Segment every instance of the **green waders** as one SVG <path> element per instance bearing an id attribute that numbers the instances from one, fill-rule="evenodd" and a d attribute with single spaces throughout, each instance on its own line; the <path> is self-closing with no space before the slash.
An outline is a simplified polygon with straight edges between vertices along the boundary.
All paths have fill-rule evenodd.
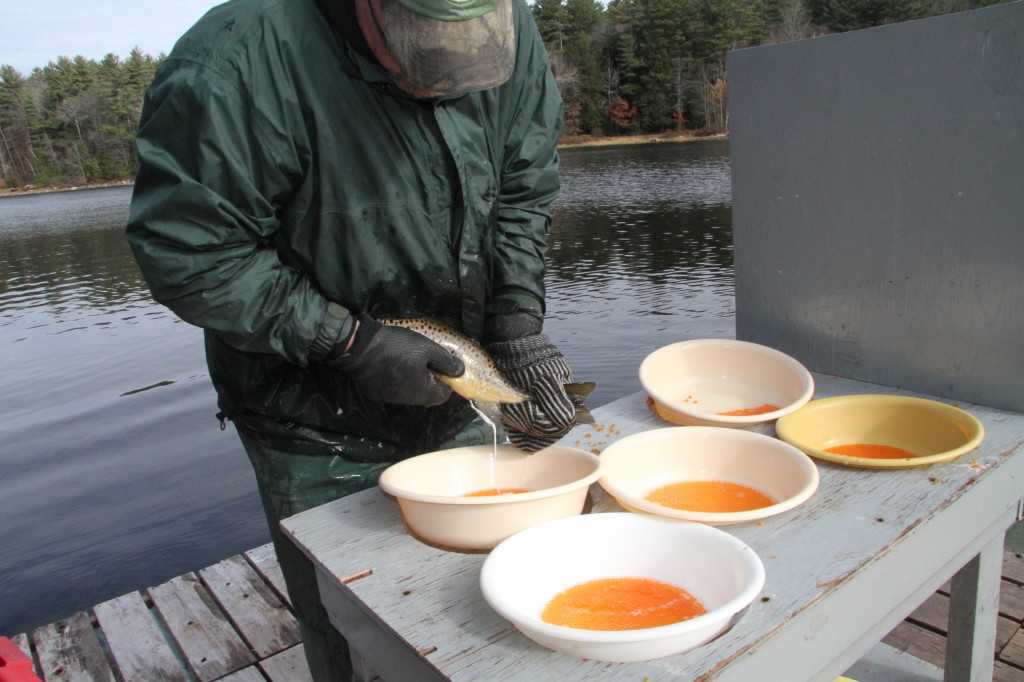
<path id="1" fill-rule="evenodd" d="M 299 623 L 305 653 L 314 682 L 351 682 L 353 670 L 347 642 L 330 622 L 321 601 L 313 563 L 281 531 L 279 523 L 284 518 L 374 486 L 389 462 L 357 462 L 333 455 L 302 455 L 283 449 L 277 440 L 272 444 L 258 432 L 235 424 L 238 434 L 253 466 L 263 506 L 268 520 L 271 536 L 286 584 L 291 602 Z M 494 438 L 490 426 L 478 419 L 438 449 L 488 443 Z M 498 438 L 504 438 L 499 426 Z"/>

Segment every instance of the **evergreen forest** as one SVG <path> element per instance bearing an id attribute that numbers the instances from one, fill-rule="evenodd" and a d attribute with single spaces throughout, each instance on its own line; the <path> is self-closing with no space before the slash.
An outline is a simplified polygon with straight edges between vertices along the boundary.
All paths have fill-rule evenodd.
<path id="1" fill-rule="evenodd" d="M 1000 4 L 1009 0 L 606 0 L 533 0 L 532 11 L 550 56 L 552 69 L 565 102 L 565 134 L 568 139 L 673 133 L 720 134 L 728 133 L 728 83 L 725 54 L 733 49 L 818 36 Z M 99 62 L 79 57 L 62 56 L 25 76 L 8 65 L 0 65 L 0 188 L 62 187 L 132 179 L 136 165 L 134 136 L 144 94 L 164 56 L 149 56 L 136 49 L 123 59 L 110 53 Z"/>

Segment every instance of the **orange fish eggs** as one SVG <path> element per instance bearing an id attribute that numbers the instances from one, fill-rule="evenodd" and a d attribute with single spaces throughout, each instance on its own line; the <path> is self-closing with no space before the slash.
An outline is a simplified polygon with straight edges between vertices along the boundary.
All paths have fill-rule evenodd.
<path id="1" fill-rule="evenodd" d="M 657 627 L 687 620 L 708 612 L 702 603 L 684 589 L 654 579 L 625 577 L 593 580 L 572 587 L 557 595 L 548 603 L 541 616 L 543 621 L 551 624 L 587 630 L 629 630 Z"/>
<path id="2" fill-rule="evenodd" d="M 776 411 L 780 409 L 779 406 L 770 403 L 766 403 L 759 406 L 751 408 L 740 409 L 729 411 L 719 412 L 718 415 L 725 416 L 754 416 Z"/>
<path id="3" fill-rule="evenodd" d="M 917 455 L 907 450 L 892 446 L 880 444 L 845 444 L 826 449 L 825 452 L 852 457 L 882 459 L 894 459 L 913 458 Z"/>
<path id="4" fill-rule="evenodd" d="M 581 439 L 575 441 L 575 447 L 588 447 L 589 452 L 599 456 L 604 446 L 608 444 L 608 440 L 594 440 L 597 436 L 592 432 L 585 432 Z M 610 435 L 621 435 L 621 431 L 616 429 L 616 425 L 613 423 L 607 426 L 594 422 L 591 426 L 594 432 L 599 434 L 606 432 Z"/>
<path id="5" fill-rule="evenodd" d="M 775 504 L 775 500 L 757 489 L 748 486 L 727 481 L 710 480 L 706 481 L 688 481 L 667 485 L 654 490 L 646 496 L 647 500 L 670 508 L 690 511 L 720 513 L 748 511 L 763 508 Z"/>
<path id="6" fill-rule="evenodd" d="M 495 496 L 513 494 L 525 493 L 530 491 L 526 489 L 514 488 L 490 488 L 471 492 L 464 494 L 464 497 L 472 497 Z"/>

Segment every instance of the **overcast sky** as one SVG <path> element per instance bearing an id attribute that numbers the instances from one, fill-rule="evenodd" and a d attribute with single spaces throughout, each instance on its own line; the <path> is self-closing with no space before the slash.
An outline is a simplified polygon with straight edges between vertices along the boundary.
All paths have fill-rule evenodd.
<path id="1" fill-rule="evenodd" d="M 135 46 L 153 57 L 169 52 L 176 40 L 209 9 L 223 0 L 64 0 L 0 0 L 0 64 L 10 64 L 24 76 L 29 76 L 34 68 L 44 66 L 61 56 L 74 57 L 79 55 L 98 62 L 110 52 L 124 60 Z"/>

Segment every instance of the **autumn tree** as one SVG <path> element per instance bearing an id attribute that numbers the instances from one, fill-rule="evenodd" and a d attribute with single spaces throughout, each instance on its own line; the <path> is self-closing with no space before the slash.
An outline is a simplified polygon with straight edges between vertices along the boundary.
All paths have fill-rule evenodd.
<path id="1" fill-rule="evenodd" d="M 620 97 L 611 108 L 609 112 L 609 119 L 619 132 L 629 130 L 633 125 L 633 120 L 637 112 L 637 107 L 632 105 L 626 100 Z"/>

